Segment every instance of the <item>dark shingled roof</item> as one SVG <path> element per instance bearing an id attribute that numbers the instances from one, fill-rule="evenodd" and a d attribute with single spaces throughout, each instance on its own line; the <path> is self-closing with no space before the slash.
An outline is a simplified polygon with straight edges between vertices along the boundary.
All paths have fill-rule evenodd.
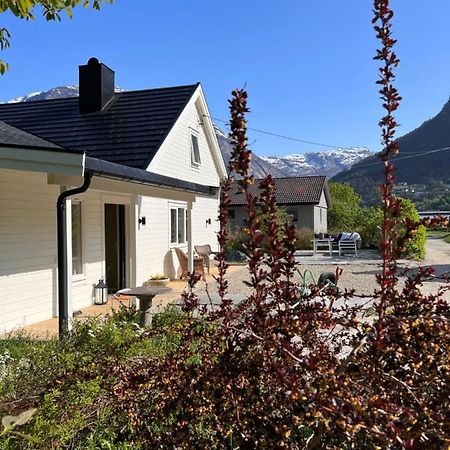
<path id="1" fill-rule="evenodd" d="M 329 195 L 327 182 L 325 176 L 306 176 L 302 177 L 274 178 L 275 184 L 277 205 L 307 204 L 318 204 L 323 190 L 325 190 L 325 194 L 329 203 Z M 235 181 L 230 194 L 230 206 L 239 206 L 244 205 L 245 200 L 241 190 Z M 259 184 L 260 180 L 255 180 L 255 182 L 251 187 L 251 192 L 255 195 L 259 195 Z"/>
<path id="2" fill-rule="evenodd" d="M 109 105 L 103 111 L 80 114 L 78 97 L 7 104 L 0 104 L 0 120 L 67 148 L 84 150 L 91 157 L 135 168 L 146 169 L 198 86 L 193 85 L 117 93 Z"/>
<path id="3" fill-rule="evenodd" d="M 53 143 L 40 138 L 8 124 L 0 120 L 0 147 L 11 147 L 32 148 L 48 150 L 51 149 L 66 150 Z"/>

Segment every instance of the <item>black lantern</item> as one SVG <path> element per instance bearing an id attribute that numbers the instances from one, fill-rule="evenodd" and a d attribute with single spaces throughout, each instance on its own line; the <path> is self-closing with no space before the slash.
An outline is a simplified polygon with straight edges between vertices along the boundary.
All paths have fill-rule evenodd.
<path id="1" fill-rule="evenodd" d="M 108 289 L 107 285 L 104 280 L 104 278 L 100 278 L 99 282 L 94 287 L 94 303 L 97 305 L 102 305 L 107 303 L 108 301 Z"/>

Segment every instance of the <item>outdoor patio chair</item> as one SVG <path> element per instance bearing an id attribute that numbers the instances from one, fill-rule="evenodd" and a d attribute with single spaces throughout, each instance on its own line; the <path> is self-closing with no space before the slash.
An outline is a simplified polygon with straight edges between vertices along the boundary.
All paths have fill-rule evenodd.
<path id="1" fill-rule="evenodd" d="M 204 263 L 207 268 L 208 273 L 209 275 L 210 267 L 210 255 L 214 255 L 218 253 L 217 252 L 213 252 L 210 245 L 208 244 L 204 244 L 206 245 L 195 245 L 194 248 L 196 252 L 199 256 L 203 258 Z"/>
<path id="2" fill-rule="evenodd" d="M 339 253 L 339 257 L 343 254 L 349 253 L 353 253 L 356 257 L 357 255 L 357 243 L 354 241 L 350 239 L 341 239 L 338 243 Z"/>
<path id="3" fill-rule="evenodd" d="M 181 274 L 180 279 L 186 279 L 189 273 L 188 268 L 188 257 L 185 252 L 178 248 L 174 248 L 176 253 L 180 264 L 181 270 Z M 194 256 L 194 272 L 199 275 L 201 275 L 202 279 L 205 280 L 204 263 L 204 258 L 199 256 L 197 257 Z"/>

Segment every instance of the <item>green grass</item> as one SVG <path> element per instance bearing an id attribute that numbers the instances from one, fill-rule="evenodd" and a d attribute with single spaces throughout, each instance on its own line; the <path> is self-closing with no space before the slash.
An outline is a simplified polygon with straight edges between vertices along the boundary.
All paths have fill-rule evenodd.
<path id="1" fill-rule="evenodd" d="M 443 239 L 443 241 L 450 244 L 450 233 L 448 234 Z"/>

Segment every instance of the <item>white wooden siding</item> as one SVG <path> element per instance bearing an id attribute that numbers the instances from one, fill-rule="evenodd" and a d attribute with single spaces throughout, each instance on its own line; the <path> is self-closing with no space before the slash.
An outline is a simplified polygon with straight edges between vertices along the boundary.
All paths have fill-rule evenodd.
<path id="1" fill-rule="evenodd" d="M 139 197 L 139 217 L 146 216 L 146 226 L 140 226 L 137 232 L 137 247 L 136 251 L 137 259 L 137 280 L 138 286 L 153 274 L 162 273 L 173 279 L 179 276 L 179 263 L 174 250 L 175 246 L 170 244 L 170 219 L 169 210 L 171 205 L 187 207 L 186 203 L 150 197 Z M 217 198 L 198 197 L 193 204 L 192 221 L 194 245 L 210 244 L 213 250 L 217 250 L 218 212 L 218 202 Z M 187 244 L 176 245 L 187 253 Z M 211 219 L 211 224 L 206 224 L 206 219 Z"/>
<path id="2" fill-rule="evenodd" d="M 74 311 L 81 309 L 93 303 L 93 286 L 98 283 L 99 279 L 105 275 L 104 254 L 103 210 L 102 198 L 101 193 L 94 191 L 88 191 L 72 198 L 81 201 L 82 207 L 82 249 L 83 275 L 75 277 L 72 283 L 72 302 Z"/>
<path id="3" fill-rule="evenodd" d="M 218 247 L 217 234 L 219 230 L 218 213 L 219 215 L 218 198 L 197 197 L 196 201 L 193 206 L 193 212 L 192 216 L 193 226 L 193 235 L 194 245 L 199 245 L 210 244 L 213 251 L 217 251 Z M 206 222 L 211 218 L 211 224 Z"/>
<path id="4" fill-rule="evenodd" d="M 211 151 L 202 125 L 204 121 L 200 116 L 196 105 L 200 100 L 194 96 L 183 111 L 174 127 L 150 164 L 148 168 L 149 171 L 174 178 L 211 186 L 219 186 L 219 179 Z M 191 143 L 190 130 L 192 129 L 196 131 L 200 150 L 201 163 L 197 168 L 191 164 Z"/>
<path id="5" fill-rule="evenodd" d="M 140 225 L 137 232 L 136 241 L 137 246 L 136 251 L 136 271 L 137 269 L 136 279 L 137 285 L 140 285 L 153 274 L 162 274 L 171 275 L 165 271 L 165 262 L 169 257 L 168 253 L 169 247 L 169 222 L 168 201 L 159 198 L 149 197 L 140 197 L 139 202 L 139 217 L 146 216 L 146 225 Z"/>
<path id="6" fill-rule="evenodd" d="M 56 222 L 56 201 L 60 191 L 58 186 L 47 184 L 47 174 L 7 170 L 1 169 L 0 174 L 0 290 L 3 294 L 0 298 L 0 332 L 9 330 L 48 319 L 57 315 L 57 245 Z M 76 277 L 72 284 L 72 302 L 74 310 L 84 308 L 92 303 L 93 295 L 93 287 L 104 274 L 103 215 L 102 194 L 94 190 L 73 198 L 81 200 L 82 210 L 83 275 Z"/>
<path id="7" fill-rule="evenodd" d="M 54 306 L 52 302 L 56 292 L 56 200 L 59 193 L 58 187 L 46 185 L 47 174 L 22 172 L 2 169 L 0 173 L 0 289 L 2 293 L 0 300 L 0 331 L 8 330 L 52 317 Z"/>

